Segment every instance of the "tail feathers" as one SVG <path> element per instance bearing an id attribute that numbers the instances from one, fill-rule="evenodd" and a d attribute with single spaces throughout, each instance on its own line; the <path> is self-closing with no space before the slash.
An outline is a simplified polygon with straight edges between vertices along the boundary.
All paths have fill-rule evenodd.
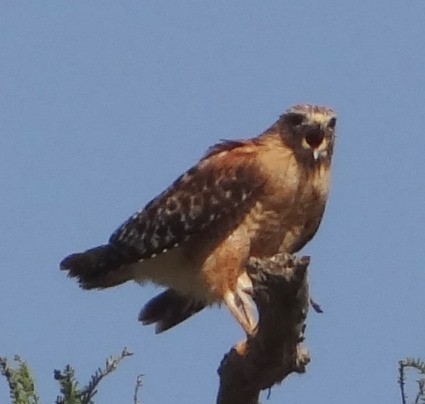
<path id="1" fill-rule="evenodd" d="M 130 264 L 132 260 L 120 253 L 112 244 L 108 244 L 93 248 L 84 252 L 70 255 L 63 260 L 60 264 L 60 269 L 68 271 L 68 276 L 77 278 L 80 285 L 83 289 L 105 288 L 117 285 L 125 282 L 131 279 L 132 275 L 126 265 Z"/>
<path id="2" fill-rule="evenodd" d="M 152 299 L 144 306 L 139 315 L 139 320 L 145 325 L 156 323 L 155 330 L 157 334 L 167 330 L 184 321 L 188 318 L 200 311 L 205 307 L 205 303 L 197 301 L 185 296 L 179 294 L 172 289 L 168 289 Z"/>

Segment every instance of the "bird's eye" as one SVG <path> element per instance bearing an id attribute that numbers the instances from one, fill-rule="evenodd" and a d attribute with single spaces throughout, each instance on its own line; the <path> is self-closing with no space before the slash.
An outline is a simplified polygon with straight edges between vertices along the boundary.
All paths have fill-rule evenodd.
<path id="1" fill-rule="evenodd" d="M 329 128 L 334 129 L 336 124 L 336 118 L 334 117 L 330 119 L 328 125 Z"/>
<path id="2" fill-rule="evenodd" d="M 304 115 L 296 113 L 292 113 L 287 115 L 286 120 L 288 123 L 294 126 L 296 126 L 302 124 L 304 120 Z"/>

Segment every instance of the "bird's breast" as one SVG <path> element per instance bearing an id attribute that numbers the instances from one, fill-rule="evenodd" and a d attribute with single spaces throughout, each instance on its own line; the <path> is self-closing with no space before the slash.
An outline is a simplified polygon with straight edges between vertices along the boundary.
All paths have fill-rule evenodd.
<path id="1" fill-rule="evenodd" d="M 325 167 L 318 167 L 314 170 L 307 171 L 294 164 L 286 168 L 285 176 L 275 176 L 275 182 L 270 185 L 262 201 L 257 203 L 249 214 L 247 220 L 250 224 L 250 228 L 254 231 L 251 244 L 251 255 L 261 257 L 274 255 L 278 252 L 285 252 L 294 253 L 303 247 L 313 236 L 317 230 L 324 212 L 328 192 L 329 172 Z"/>

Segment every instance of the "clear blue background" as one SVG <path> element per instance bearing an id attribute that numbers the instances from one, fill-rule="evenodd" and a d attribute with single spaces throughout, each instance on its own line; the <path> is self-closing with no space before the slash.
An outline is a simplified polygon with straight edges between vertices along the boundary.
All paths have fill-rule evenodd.
<path id="1" fill-rule="evenodd" d="M 408 355 L 425 357 L 425 268 L 424 259 L 425 185 L 424 181 L 425 61 L 425 1 L 213 1 L 158 2 L 150 1 L 49 1 L 37 2 L 6 0 L 0 2 L 0 245 L 1 277 L 0 310 L 0 355 L 21 354 L 34 369 L 43 403 L 53 402 L 57 392 L 52 369 L 74 364 L 79 378 L 83 383 L 107 355 L 118 353 L 125 345 L 135 352 L 100 388 L 98 403 L 131 402 L 136 375 L 146 374 L 140 397 L 143 403 L 214 403 L 218 382 L 216 370 L 224 353 L 244 336 L 226 310 L 210 309 L 159 337 L 151 327 L 143 327 L 136 321 L 139 310 L 158 290 L 131 284 L 102 292 L 84 292 L 57 267 L 66 254 L 104 243 L 115 228 L 195 162 L 209 146 L 222 138 L 239 138 L 257 135 L 292 104 L 308 102 L 333 106 L 339 117 L 332 191 L 323 225 L 314 240 L 303 251 L 313 257 L 310 276 L 313 296 L 323 306 L 325 314 L 310 313 L 306 341 L 313 359 L 305 376 L 293 376 L 271 392 L 270 403 L 400 403 L 396 362 Z M 0 380 L 0 403 L 8 400 L 7 384 Z"/>

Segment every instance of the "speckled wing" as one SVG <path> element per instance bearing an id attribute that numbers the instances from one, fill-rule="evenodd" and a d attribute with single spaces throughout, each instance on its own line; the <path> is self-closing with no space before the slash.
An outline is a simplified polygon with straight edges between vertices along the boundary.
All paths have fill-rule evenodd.
<path id="1" fill-rule="evenodd" d="M 145 206 L 145 208 L 132 216 L 111 236 L 109 242 L 127 255 L 139 259 L 149 258 L 176 246 L 210 226 L 217 224 L 224 218 L 232 217 L 235 221 L 234 226 L 242 218 L 242 214 L 251 207 L 262 188 L 265 181 L 255 162 L 254 149 L 241 142 L 225 142 L 212 148 L 200 162 L 175 181 L 171 186 Z"/>

